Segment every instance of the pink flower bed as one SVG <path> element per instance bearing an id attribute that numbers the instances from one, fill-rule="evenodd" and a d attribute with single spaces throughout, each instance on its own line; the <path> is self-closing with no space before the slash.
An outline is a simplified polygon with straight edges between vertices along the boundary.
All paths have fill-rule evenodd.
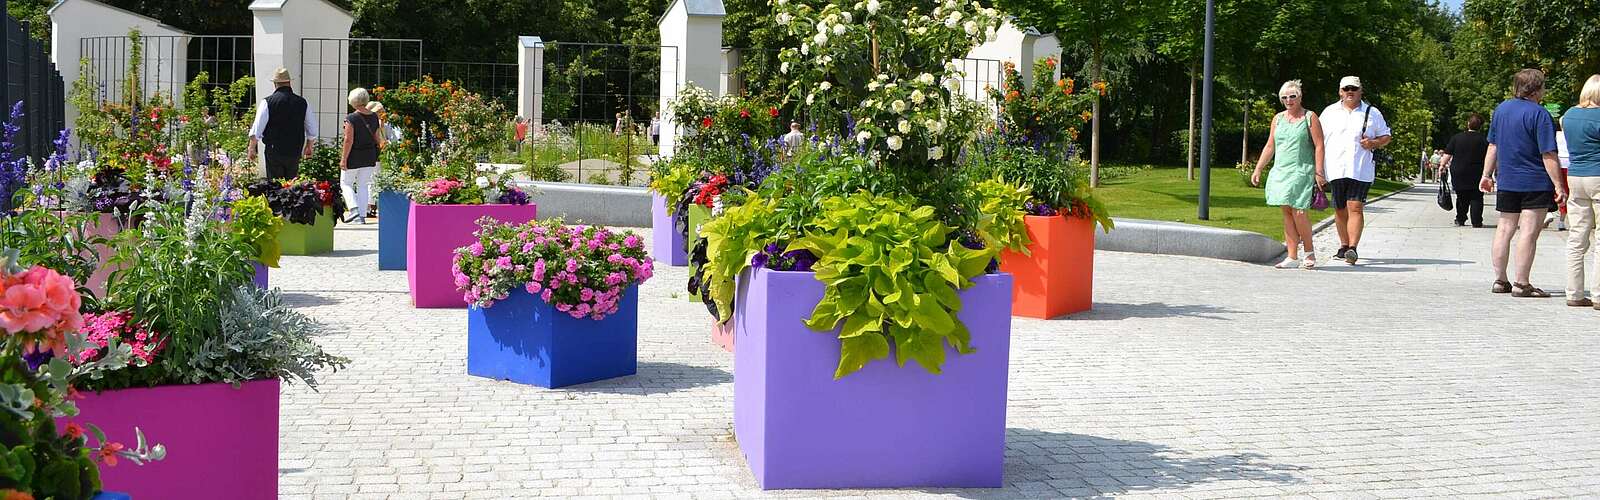
<path id="1" fill-rule="evenodd" d="M 486 218 L 479 221 L 480 230 L 475 233 L 477 241 L 456 251 L 453 270 L 454 282 L 468 303 L 484 308 L 506 298 L 514 288 L 520 287 L 564 313 L 576 318 L 602 319 L 618 310 L 618 302 L 628 287 L 643 282 L 653 276 L 653 264 L 637 235 L 625 232 L 620 233 L 598 226 L 571 226 L 549 221 L 534 221 L 523 224 L 505 224 Z"/>

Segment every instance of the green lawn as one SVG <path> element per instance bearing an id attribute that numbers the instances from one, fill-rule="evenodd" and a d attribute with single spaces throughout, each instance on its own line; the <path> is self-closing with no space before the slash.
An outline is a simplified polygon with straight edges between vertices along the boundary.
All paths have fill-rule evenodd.
<path id="1" fill-rule="evenodd" d="M 1281 241 L 1284 237 L 1280 208 L 1265 205 L 1264 190 L 1249 186 L 1236 169 L 1225 167 L 1212 169 L 1210 200 L 1210 220 L 1198 220 L 1197 215 L 1199 180 L 1187 181 L 1185 167 L 1156 166 L 1102 182 L 1098 192 L 1109 208 L 1112 216 L 1188 223 L 1256 232 Z M 1370 189 L 1369 199 L 1407 188 L 1409 184 L 1379 179 Z M 1327 210 L 1308 212 L 1312 224 L 1333 213 Z M 1128 166 L 1120 166 L 1113 169 L 1124 171 L 1133 170 Z"/>

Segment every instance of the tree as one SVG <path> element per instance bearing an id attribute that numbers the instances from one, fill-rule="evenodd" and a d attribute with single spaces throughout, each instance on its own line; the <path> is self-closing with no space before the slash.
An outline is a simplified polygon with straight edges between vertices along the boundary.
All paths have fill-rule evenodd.
<path id="1" fill-rule="evenodd" d="M 1394 170 L 1378 173 L 1385 178 L 1405 178 L 1419 166 L 1429 146 L 1428 138 L 1433 126 L 1434 114 L 1424 96 L 1424 86 L 1416 82 L 1408 82 L 1390 91 L 1386 104 L 1389 109 L 1393 140 L 1388 149 L 1396 161 L 1392 163 Z"/>
<path id="2" fill-rule="evenodd" d="M 1018 17 L 1023 23 L 1034 27 L 1042 32 L 1054 32 L 1063 44 L 1076 43 L 1086 47 L 1090 54 L 1091 82 L 1104 88 L 1104 65 L 1107 55 L 1125 54 L 1141 45 L 1149 20 L 1150 6 L 1143 2 L 1079 0 L 1002 0 L 997 3 L 1002 9 Z M 1098 170 L 1100 154 L 1101 97 L 1105 92 L 1097 92 L 1093 105 L 1090 146 L 1091 185 L 1097 186 L 1099 181 Z"/>

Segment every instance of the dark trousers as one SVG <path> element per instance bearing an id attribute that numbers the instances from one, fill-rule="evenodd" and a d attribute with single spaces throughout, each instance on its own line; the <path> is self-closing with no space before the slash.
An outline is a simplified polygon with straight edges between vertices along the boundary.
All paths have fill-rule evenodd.
<path id="1" fill-rule="evenodd" d="M 292 179 L 298 176 L 299 164 L 301 159 L 297 150 L 294 154 L 286 155 L 277 155 L 270 153 L 265 154 L 266 179 Z"/>
<path id="2" fill-rule="evenodd" d="M 1484 194 L 1477 189 L 1456 190 L 1456 215 L 1455 220 L 1457 224 L 1463 224 L 1467 222 L 1470 214 L 1470 222 L 1475 226 L 1481 226 L 1483 222 Z"/>

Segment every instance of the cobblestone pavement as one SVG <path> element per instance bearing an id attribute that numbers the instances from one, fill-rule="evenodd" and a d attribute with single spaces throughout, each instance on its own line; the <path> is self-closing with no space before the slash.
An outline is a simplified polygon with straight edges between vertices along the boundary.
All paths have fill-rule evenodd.
<path id="1" fill-rule="evenodd" d="M 354 361 L 347 370 L 324 375 L 319 393 L 299 384 L 283 389 L 279 491 L 284 498 L 770 497 L 1045 498 L 1120 496 L 1195 498 L 1306 496 L 1319 498 L 1456 497 L 1572 497 L 1600 495 L 1599 312 L 1564 307 L 1558 299 L 1517 299 L 1488 293 L 1487 250 L 1491 230 L 1455 229 L 1424 187 L 1375 204 L 1359 268 L 1330 263 L 1320 272 L 1290 271 L 1216 260 L 1102 252 L 1097 255 L 1096 310 L 1066 320 L 1015 320 L 1004 489 L 761 492 L 732 438 L 732 358 L 708 342 L 709 317 L 673 293 L 685 278 L 684 268 L 666 268 L 641 288 L 639 375 L 559 390 L 546 390 L 465 375 L 465 311 L 411 309 L 404 273 L 375 270 L 376 226 L 340 226 L 332 256 L 287 258 L 272 279 L 294 305 L 337 328 L 323 344 Z M 1560 289 L 1558 232 L 1544 238 L 1535 283 Z"/>

